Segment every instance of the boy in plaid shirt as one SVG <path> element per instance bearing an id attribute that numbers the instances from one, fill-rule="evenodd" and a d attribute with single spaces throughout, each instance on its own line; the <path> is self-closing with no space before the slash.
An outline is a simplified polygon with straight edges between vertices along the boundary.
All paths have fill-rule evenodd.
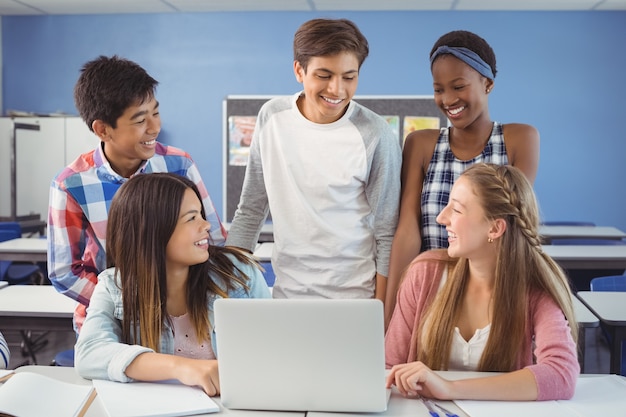
<path id="1" fill-rule="evenodd" d="M 48 263 L 49 279 L 58 291 L 78 301 L 74 317 L 74 329 L 79 332 L 85 317 L 90 298 L 97 281 L 97 275 L 107 267 L 105 253 L 107 216 L 111 200 L 120 186 L 133 175 L 156 172 L 170 172 L 185 176 L 192 180 L 200 191 L 208 220 L 211 224 L 210 233 L 213 245 L 223 245 L 226 233 L 196 166 L 189 154 L 179 149 L 156 142 L 161 128 L 158 102 L 155 96 L 157 82 L 137 63 L 115 56 L 109 57 L 102 56 L 84 65 L 74 90 L 75 104 L 82 118 L 101 141 L 96 149 L 81 155 L 54 178 L 51 185 L 48 218 Z"/>

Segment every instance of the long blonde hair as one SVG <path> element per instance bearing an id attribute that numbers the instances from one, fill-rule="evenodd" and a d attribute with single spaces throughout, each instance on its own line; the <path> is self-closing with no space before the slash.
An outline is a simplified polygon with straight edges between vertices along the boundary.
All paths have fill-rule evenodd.
<path id="1" fill-rule="evenodd" d="M 513 371 L 518 362 L 526 333 L 529 299 L 532 292 L 537 291 L 548 294 L 562 310 L 568 322 L 575 342 L 578 336 L 568 279 L 555 261 L 543 252 L 538 231 L 539 221 L 539 210 L 531 184 L 520 170 L 511 166 L 480 163 L 471 166 L 461 175 L 470 181 L 488 220 L 504 219 L 507 225 L 505 233 L 493 243 L 498 244 L 494 286 L 492 298 L 493 316 L 488 340 L 478 366 L 479 371 Z M 454 327 L 458 320 L 469 274 L 469 259 L 459 258 L 449 269 L 449 275 L 444 285 L 425 312 L 418 331 L 423 336 L 417 348 L 417 359 L 433 369 L 447 369 Z"/>

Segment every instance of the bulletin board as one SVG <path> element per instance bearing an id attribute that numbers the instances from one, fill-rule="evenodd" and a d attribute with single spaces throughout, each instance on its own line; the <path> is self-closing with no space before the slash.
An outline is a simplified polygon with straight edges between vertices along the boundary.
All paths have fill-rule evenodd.
<path id="1" fill-rule="evenodd" d="M 223 102 L 223 118 L 224 162 L 223 184 L 224 220 L 228 223 L 232 222 L 239 200 L 245 174 L 249 144 L 257 114 L 264 103 L 275 96 L 227 96 Z M 448 121 L 435 104 L 433 96 L 355 96 L 353 100 L 384 117 L 398 136 L 398 141 L 402 145 L 407 134 L 416 129 L 444 127 L 448 125 Z"/>

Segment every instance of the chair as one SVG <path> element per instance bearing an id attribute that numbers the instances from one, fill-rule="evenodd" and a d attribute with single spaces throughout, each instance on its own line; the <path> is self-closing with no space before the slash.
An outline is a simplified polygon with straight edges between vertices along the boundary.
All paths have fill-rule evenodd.
<path id="1" fill-rule="evenodd" d="M 597 225 L 593 222 L 585 221 L 545 221 L 540 224 L 547 226 L 595 226 Z"/>
<path id="2" fill-rule="evenodd" d="M 38 265 L 30 263 L 21 263 L 9 261 L 0 261 L 0 280 L 5 280 L 11 285 L 22 284 L 32 284 L 38 281 L 41 282 L 43 279 L 43 274 Z M 0 222 L 0 242 L 22 237 L 21 228 L 18 222 Z"/>
<path id="3" fill-rule="evenodd" d="M 590 285 L 590 290 L 599 292 L 603 291 L 608 292 L 626 292 L 626 275 L 615 275 L 609 276 L 597 277 L 591 280 Z"/>
<path id="4" fill-rule="evenodd" d="M 268 287 L 273 287 L 275 280 L 275 276 L 272 265 L 270 261 L 263 261 L 265 262 L 261 262 L 261 267 L 262 266 L 264 270 L 263 275 Z"/>
<path id="5" fill-rule="evenodd" d="M 597 269 L 593 270 L 581 269 L 573 269 L 565 271 L 569 277 L 572 285 L 573 286 L 572 291 L 585 291 L 590 290 L 590 281 L 594 278 L 599 276 L 620 275 L 624 273 L 624 269 Z M 626 241 L 616 239 L 570 238 L 551 239 L 551 245 L 604 245 L 608 246 L 613 245 L 625 245 Z"/>
<path id="6" fill-rule="evenodd" d="M 53 360 L 51 366 L 55 366 L 74 367 L 74 349 L 68 349 L 58 353 Z"/>
<path id="7" fill-rule="evenodd" d="M 613 275 L 611 276 L 607 276 L 597 277 L 591 280 L 590 285 L 591 291 L 620 292 L 626 292 L 626 275 Z M 622 340 L 622 353 L 621 368 L 620 372 L 622 376 L 626 376 L 626 343 Z M 609 344 L 611 344 L 611 336 L 603 326 L 603 330 Z"/>

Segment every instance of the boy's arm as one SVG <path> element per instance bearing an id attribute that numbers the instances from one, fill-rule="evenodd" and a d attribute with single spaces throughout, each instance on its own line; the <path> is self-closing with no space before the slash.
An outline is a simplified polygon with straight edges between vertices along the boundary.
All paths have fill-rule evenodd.
<path id="1" fill-rule="evenodd" d="M 269 204 L 265 184 L 259 144 L 259 137 L 257 136 L 258 124 L 250 147 L 250 152 L 240 199 L 233 221 L 229 230 L 226 245 L 241 248 L 253 252 L 258 241 L 262 226 L 269 212 Z"/>
<path id="2" fill-rule="evenodd" d="M 51 187 L 48 217 L 48 232 L 47 243 L 48 271 L 50 281 L 59 292 L 87 306 L 97 282 L 98 262 L 104 267 L 106 263 L 104 250 L 101 246 L 92 227 L 87 221 L 79 204 L 67 192 L 54 182 Z"/>
<path id="3" fill-rule="evenodd" d="M 400 185 L 401 153 L 398 141 L 389 128 L 389 132 L 383 131 L 375 149 L 372 158 L 369 180 L 366 186 L 366 193 L 371 209 L 374 221 L 374 234 L 376 241 L 376 262 L 377 274 L 387 277 L 388 273 L 391 245 L 397 225 L 400 197 Z"/>

